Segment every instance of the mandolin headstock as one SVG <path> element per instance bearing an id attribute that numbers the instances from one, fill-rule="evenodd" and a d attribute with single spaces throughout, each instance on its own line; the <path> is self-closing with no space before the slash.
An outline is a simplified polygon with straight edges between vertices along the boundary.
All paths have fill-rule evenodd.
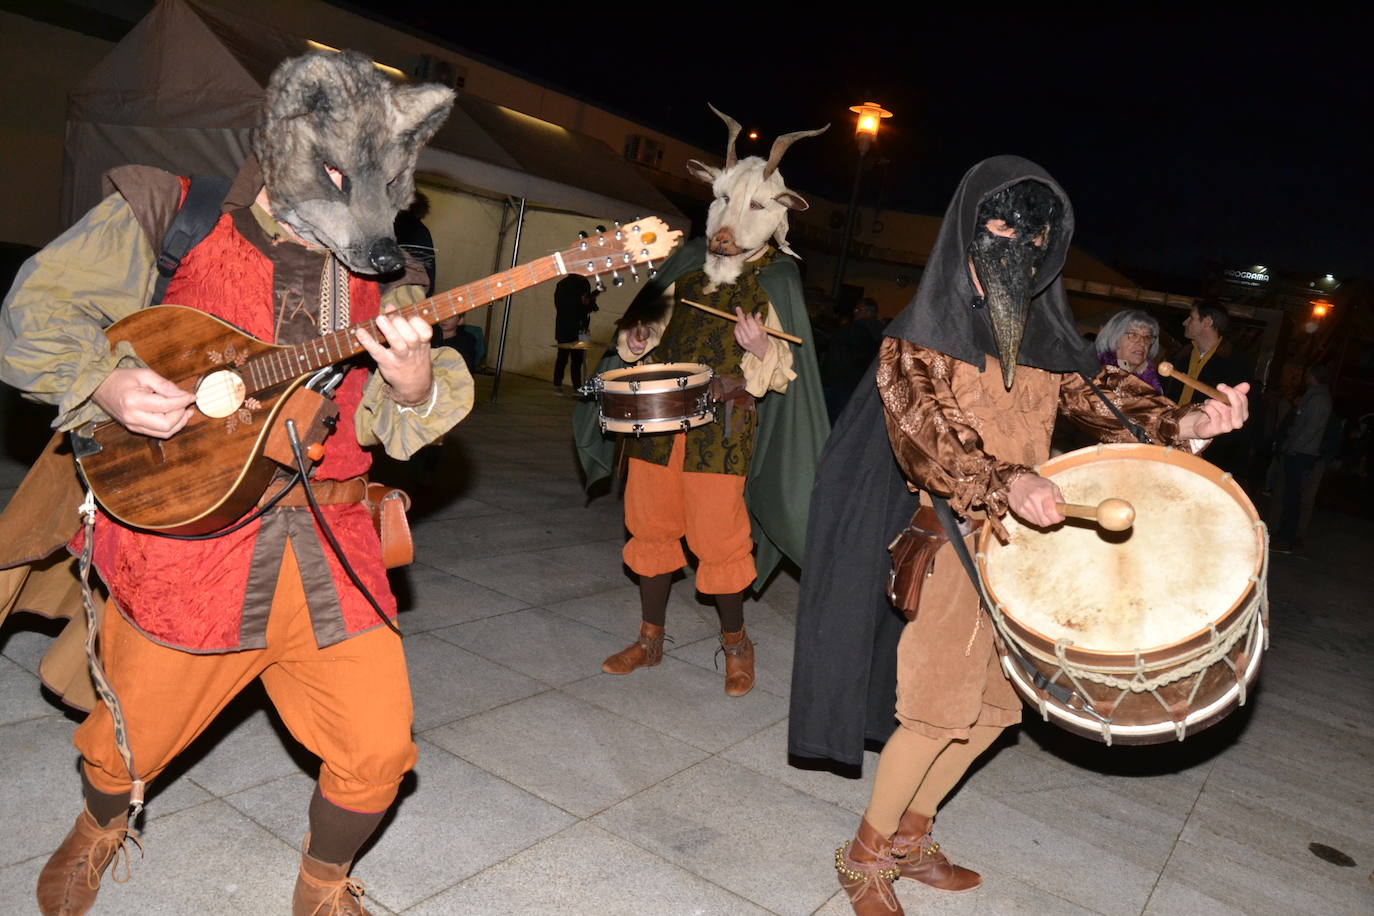
<path id="1" fill-rule="evenodd" d="M 655 262 L 660 263 L 681 242 L 683 233 L 672 229 L 658 216 L 632 220 L 623 226 L 617 222 L 611 230 L 598 226 L 595 236 L 582 233 L 582 240 L 576 245 L 559 253 L 566 273 L 582 275 L 594 279 L 600 288 L 602 275 L 609 274 L 613 286 L 622 286 L 626 275 L 637 283 L 643 274 L 652 277 L 656 274 Z"/>

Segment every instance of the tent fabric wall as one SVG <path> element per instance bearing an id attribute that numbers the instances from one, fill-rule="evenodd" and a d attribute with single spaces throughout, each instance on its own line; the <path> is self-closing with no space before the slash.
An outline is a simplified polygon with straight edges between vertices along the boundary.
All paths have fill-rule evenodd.
<path id="1" fill-rule="evenodd" d="M 249 151 L 249 136 L 267 78 L 281 59 L 310 50 L 308 42 L 242 16 L 188 0 L 162 0 L 71 93 L 65 149 L 62 219 L 68 226 L 102 197 L 101 176 L 113 166 L 132 163 L 152 165 L 182 174 L 232 175 Z M 500 228 L 501 197 L 523 198 L 530 204 L 520 262 L 572 245 L 577 229 L 640 215 L 658 215 L 679 228 L 689 221 L 630 165 L 604 143 L 496 104 L 460 94 L 447 124 L 421 154 L 418 171 L 444 185 L 455 184 L 476 193 L 440 192 L 430 220 L 438 251 L 437 284 L 442 290 L 490 275 Z M 541 288 L 518 296 L 512 312 L 505 368 L 537 375 L 552 371 L 552 288 Z M 605 314 L 622 312 L 631 292 L 603 296 Z M 501 254 L 500 268 L 510 266 L 510 250 Z M 567 211 L 589 215 L 574 219 Z M 502 242 L 509 249 L 513 233 Z"/>
<path id="2" fill-rule="evenodd" d="M 436 289 L 444 290 L 488 276 L 496 263 L 502 271 L 510 265 L 515 206 L 505 214 L 512 231 L 506 233 L 498 259 L 495 242 L 500 233 L 503 208 L 500 200 L 432 184 L 420 176 L 420 184 L 430 203 L 430 213 L 424 220 L 436 242 Z M 503 370 L 551 380 L 555 357 L 553 286 L 551 282 L 513 295 Z M 610 226 L 612 217 L 596 218 L 534 208 L 527 211 L 520 256 L 521 263 L 573 246 L 580 230 L 591 231 L 598 223 Z M 631 281 L 618 289 L 609 285 L 598 301 L 599 311 L 592 315 L 591 338 L 600 343 L 611 341 L 615 322 L 624 314 L 639 287 Z M 490 338 L 499 334 L 502 320 L 502 299 L 490 306 Z M 487 307 L 467 313 L 466 322 L 486 329 Z M 493 343 L 487 361 L 493 366 L 496 356 Z"/>
<path id="3" fill-rule="evenodd" d="M 165 166 L 168 152 L 147 144 L 128 142 L 116 152 L 111 141 L 132 139 L 113 128 L 154 128 L 205 134 L 200 140 L 183 139 L 177 146 L 177 171 L 213 174 L 248 149 L 242 132 L 251 129 L 268 75 L 281 59 L 310 49 L 307 41 L 237 15 L 181 0 L 162 0 L 70 94 L 62 218 L 68 225 L 99 200 L 99 175 L 116 154 L 140 157 L 123 160 Z M 687 220 L 629 164 L 602 142 L 483 100 L 460 95 L 448 123 L 423 152 L 420 168 L 469 186 L 555 208 L 592 213 L 653 213 L 681 225 Z"/>

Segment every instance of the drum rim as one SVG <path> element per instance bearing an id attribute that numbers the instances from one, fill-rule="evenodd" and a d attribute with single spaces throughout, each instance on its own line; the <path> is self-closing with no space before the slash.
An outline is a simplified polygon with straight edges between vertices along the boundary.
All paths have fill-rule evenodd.
<path id="1" fill-rule="evenodd" d="M 1066 645 L 1063 650 L 1066 660 L 1089 669 L 1096 666 L 1118 667 L 1124 659 L 1134 660 L 1138 654 L 1144 666 L 1178 663 L 1180 655 L 1204 650 L 1211 644 L 1213 631 L 1225 631 L 1259 594 L 1255 581 L 1261 571 L 1267 549 L 1260 525 L 1253 527 L 1259 544 L 1254 567 L 1250 572 L 1250 584 L 1224 613 L 1214 618 L 1208 626 L 1165 645 L 1112 651 Z M 1192 470 L 1209 479 L 1236 501 L 1253 522 L 1260 523 L 1260 517 L 1252 502 L 1239 485 L 1223 471 L 1200 457 L 1177 448 L 1141 443 L 1114 443 L 1091 446 L 1068 452 L 1050 459 L 1038 466 L 1036 472 L 1050 478 L 1054 472 L 1089 464 L 1105 458 L 1158 461 Z M 987 573 L 987 552 L 993 533 L 986 524 L 978 536 L 976 562 L 981 584 L 989 600 L 998 604 L 1004 625 L 1018 637 L 1018 642 L 1053 656 L 1056 650 L 1056 640 L 1019 620 L 998 599 Z"/>
<path id="2" fill-rule="evenodd" d="M 688 429 L 706 425 L 714 419 L 713 411 L 709 409 L 701 412 L 675 417 L 640 420 L 625 418 L 603 419 L 605 431 L 620 433 L 635 433 L 634 426 L 641 426 L 641 432 L 656 432 L 675 431 L 681 429 L 681 425 L 685 420 L 689 424 Z M 625 428 L 615 428 L 614 424 L 622 424 Z M 650 428 L 655 425 L 659 428 Z"/>
<path id="3" fill-rule="evenodd" d="M 669 393 L 677 390 L 697 387 L 709 384 L 715 372 L 707 364 L 684 362 L 650 363 L 606 371 L 599 376 L 602 391 L 618 394 L 651 393 Z M 660 372 L 665 370 L 686 372 L 683 376 L 671 379 L 658 379 L 637 382 L 637 389 L 632 390 L 630 386 L 635 374 L 650 371 Z"/>
<path id="4" fill-rule="evenodd" d="M 1189 711 L 1182 721 L 1186 736 L 1200 732 L 1218 723 L 1243 704 L 1240 683 L 1239 680 L 1206 705 Z M 1105 723 L 1113 743 L 1128 745 L 1144 745 L 1162 743 L 1177 735 L 1177 729 L 1173 720 L 1161 719 L 1143 723 Z M 1051 697 L 1046 697 L 1044 712 L 1047 719 L 1057 726 L 1079 736 L 1103 742 L 1102 725 L 1090 716 L 1081 714 Z M 1253 624 L 1259 631 L 1255 641 L 1256 650 L 1247 660 L 1243 679 L 1247 693 L 1255 682 L 1264 656 L 1269 628 L 1265 615 L 1259 614 Z M 1028 682 L 1004 649 L 999 649 L 999 662 L 1017 694 L 1027 703 L 1038 704 L 1039 700 L 1033 686 Z"/>

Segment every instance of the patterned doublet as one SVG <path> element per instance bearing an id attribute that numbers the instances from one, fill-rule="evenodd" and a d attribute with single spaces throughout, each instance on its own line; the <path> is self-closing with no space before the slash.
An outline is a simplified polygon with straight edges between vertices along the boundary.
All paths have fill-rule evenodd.
<path id="1" fill-rule="evenodd" d="M 771 247 L 761 258 L 747 264 L 737 282 L 706 292 L 709 281 L 702 270 L 682 276 L 676 283 L 674 309 L 651 359 L 656 362 L 682 362 L 706 364 L 719 376 L 742 377 L 741 361 L 746 353 L 734 338 L 734 323 L 681 303 L 685 298 L 732 314 L 738 307 L 747 314 L 757 312 L 761 320 L 769 313 L 770 302 L 759 281 L 759 273 L 779 255 Z M 684 470 L 691 472 L 720 473 L 747 476 L 754 449 L 757 426 L 757 412 L 753 409 L 718 407 L 716 421 L 687 431 Z M 675 434 L 662 433 L 625 438 L 625 451 L 628 456 L 667 466 Z"/>

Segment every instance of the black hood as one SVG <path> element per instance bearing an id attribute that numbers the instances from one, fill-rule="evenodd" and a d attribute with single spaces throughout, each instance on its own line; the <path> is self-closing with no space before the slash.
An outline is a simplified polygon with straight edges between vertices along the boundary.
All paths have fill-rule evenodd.
<path id="1" fill-rule="evenodd" d="M 988 310 L 975 292 L 968 266 L 970 244 L 975 236 L 979 206 L 988 197 L 1025 179 L 1036 180 L 1048 186 L 1062 200 L 1063 212 L 1059 231 L 1051 234 L 1049 249 L 1035 277 L 1036 284 L 1016 364 L 1057 372 L 1075 371 L 1095 375 L 1100 368 L 1091 344 L 1077 332 L 1059 276 L 1068 253 L 1073 229 L 1073 211 L 1067 195 L 1042 167 L 1017 156 L 997 156 L 978 163 L 965 174 L 951 202 L 913 300 L 885 331 L 888 336 L 904 339 L 984 369 L 986 355 L 997 356 L 998 351 Z"/>

